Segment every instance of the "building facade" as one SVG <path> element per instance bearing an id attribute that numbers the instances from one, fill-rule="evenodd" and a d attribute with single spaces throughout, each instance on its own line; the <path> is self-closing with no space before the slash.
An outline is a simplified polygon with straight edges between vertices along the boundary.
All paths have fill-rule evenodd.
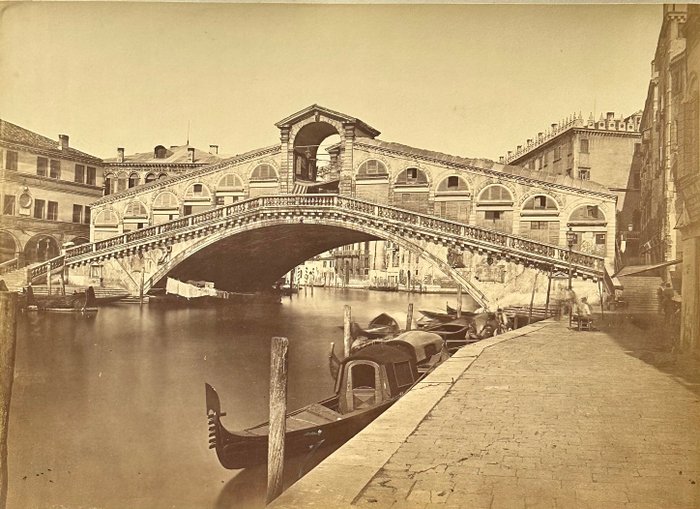
<path id="1" fill-rule="evenodd" d="M 105 173 L 105 194 L 111 194 L 174 175 L 178 175 L 220 161 L 218 145 L 210 145 L 208 153 L 188 144 L 167 148 L 163 145 L 156 145 L 152 152 L 129 154 L 125 154 L 125 148 L 117 148 L 117 158 L 104 159 Z"/>
<path id="2" fill-rule="evenodd" d="M 644 162 L 642 173 L 642 231 L 643 253 L 648 263 L 662 265 L 682 259 L 682 264 L 668 264 L 663 275 L 681 295 L 681 328 L 680 347 L 700 356 L 700 118 L 699 114 L 700 94 L 700 6 L 692 4 L 670 4 L 664 6 L 664 17 L 652 66 L 652 76 L 649 86 L 643 122 L 643 140 Z"/>
<path id="3" fill-rule="evenodd" d="M 636 245 L 640 223 L 639 197 L 640 187 L 639 161 L 640 129 L 642 115 L 641 111 L 625 117 L 608 112 L 596 121 L 592 114 L 585 121 L 580 114 L 574 114 L 558 123 L 554 123 L 546 130 L 541 132 L 501 158 L 501 162 L 523 166 L 535 171 L 550 175 L 563 176 L 580 180 L 591 180 L 601 184 L 617 196 L 617 224 L 620 235 L 617 241 L 625 241 L 625 250 L 631 262 L 636 253 Z"/>
<path id="4" fill-rule="evenodd" d="M 0 218 L 0 262 L 14 261 L 19 266 L 45 260 L 59 254 L 61 246 L 66 242 L 80 243 L 87 242 L 90 236 L 91 204 L 102 196 L 103 182 L 103 161 L 98 158 L 70 147 L 68 135 L 59 135 L 59 140 L 54 140 L 0 119 L 0 186 L 2 197 L 2 214 Z"/>

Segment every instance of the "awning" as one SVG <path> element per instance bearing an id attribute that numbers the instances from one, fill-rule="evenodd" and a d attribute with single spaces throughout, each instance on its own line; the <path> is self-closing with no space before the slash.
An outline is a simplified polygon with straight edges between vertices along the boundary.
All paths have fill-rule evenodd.
<path id="1" fill-rule="evenodd" d="M 677 259 L 665 262 L 651 265 L 644 265 L 630 266 L 622 268 L 619 272 L 614 275 L 616 277 L 627 276 L 641 273 L 654 270 L 660 268 L 677 264 L 682 263 L 683 259 Z"/>

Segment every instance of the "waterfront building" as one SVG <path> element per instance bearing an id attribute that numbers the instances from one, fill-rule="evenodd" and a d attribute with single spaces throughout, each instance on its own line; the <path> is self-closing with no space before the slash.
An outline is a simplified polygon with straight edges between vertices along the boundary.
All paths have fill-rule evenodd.
<path id="1" fill-rule="evenodd" d="M 642 125 L 643 144 L 642 193 L 642 212 L 641 251 L 645 263 L 663 268 L 662 278 L 673 283 L 674 288 L 681 293 L 681 347 L 700 356 L 700 256 L 700 119 L 698 111 L 700 102 L 700 6 L 692 4 L 670 4 L 664 6 L 663 21 L 654 58 Z M 682 258 L 682 264 L 674 263 Z"/>
<path id="2" fill-rule="evenodd" d="M 639 202 L 640 183 L 639 164 L 640 127 L 643 113 L 639 111 L 626 117 L 610 112 L 603 114 L 596 120 L 592 113 L 586 121 L 580 114 L 574 114 L 551 126 L 500 158 L 501 162 L 523 166 L 535 171 L 554 176 L 564 176 L 583 181 L 591 180 L 601 184 L 617 196 L 617 211 L 616 218 L 619 235 L 618 246 L 622 243 L 626 259 L 632 262 L 637 253 L 637 243 L 640 219 Z M 540 233 L 543 240 L 549 236 L 545 227 Z"/>
<path id="3" fill-rule="evenodd" d="M 0 262 L 11 262 L 19 266 L 45 260 L 58 255 L 63 244 L 70 242 L 77 244 L 87 242 L 90 236 L 91 204 L 102 196 L 103 178 L 103 163 L 101 159 L 71 147 L 68 135 L 61 134 L 56 141 L 4 120 L 0 120 L 0 183 L 2 207 L 0 218 Z"/>
<path id="4" fill-rule="evenodd" d="M 125 154 L 125 148 L 117 148 L 117 158 L 104 159 L 105 167 L 105 195 L 111 194 L 171 176 L 188 172 L 220 161 L 218 145 L 210 145 L 208 153 L 188 144 L 172 146 L 156 145 L 152 151 L 143 153 Z"/>

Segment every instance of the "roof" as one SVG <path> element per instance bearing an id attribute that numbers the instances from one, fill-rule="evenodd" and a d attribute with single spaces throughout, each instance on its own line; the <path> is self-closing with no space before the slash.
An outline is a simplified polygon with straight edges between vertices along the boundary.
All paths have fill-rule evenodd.
<path id="1" fill-rule="evenodd" d="M 337 119 L 344 122 L 348 122 L 356 124 L 361 129 L 365 131 L 372 136 L 379 136 L 380 132 L 359 119 L 340 112 L 335 111 L 317 104 L 313 104 L 295 113 L 276 123 L 275 125 L 279 128 L 286 126 L 307 117 L 311 112 L 318 112 Z"/>
<path id="2" fill-rule="evenodd" d="M 194 148 L 194 164 L 212 164 L 221 161 L 222 157 L 186 144 L 185 145 L 173 146 L 166 150 L 166 158 L 154 158 L 154 151 L 125 155 L 123 163 L 118 162 L 117 158 L 104 159 L 105 163 L 112 165 L 118 165 L 122 164 L 129 165 L 143 165 L 156 164 L 161 165 L 184 164 L 193 164 L 190 160 L 189 149 Z"/>
<path id="3" fill-rule="evenodd" d="M 379 343 L 375 344 L 371 344 L 359 350 L 343 360 L 343 364 L 355 360 L 370 360 L 378 363 L 379 364 L 393 364 L 412 360 L 410 355 L 398 348 Z"/>
<path id="4" fill-rule="evenodd" d="M 650 271 L 660 268 L 677 264 L 682 263 L 683 259 L 675 259 L 670 261 L 662 262 L 650 265 L 637 265 L 627 266 L 623 268 L 615 274 L 615 277 L 621 277 L 644 273 Z"/>
<path id="5" fill-rule="evenodd" d="M 60 148 L 60 142 L 29 130 L 4 120 L 0 119 L 0 140 L 40 150 L 53 152 L 57 157 L 87 159 L 93 160 L 95 164 L 102 164 L 102 159 L 70 147 L 63 149 Z"/>
<path id="6" fill-rule="evenodd" d="M 603 185 L 592 181 L 577 179 L 562 175 L 550 175 L 525 167 L 501 164 L 488 159 L 476 159 L 450 155 L 439 152 L 411 147 L 406 145 L 374 139 L 355 140 L 356 145 L 362 144 L 405 154 L 410 156 L 427 159 L 466 169 L 477 170 L 488 170 L 495 173 L 500 173 L 506 176 L 522 177 L 531 180 L 538 181 L 543 184 L 556 185 L 576 190 L 584 190 L 599 193 L 614 198 L 613 194 Z"/>

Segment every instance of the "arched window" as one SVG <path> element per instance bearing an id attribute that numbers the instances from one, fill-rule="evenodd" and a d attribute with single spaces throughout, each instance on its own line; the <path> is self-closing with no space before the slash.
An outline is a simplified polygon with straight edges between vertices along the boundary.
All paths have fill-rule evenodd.
<path id="1" fill-rule="evenodd" d="M 501 185 L 491 185 L 483 190 L 480 194 L 478 201 L 479 203 L 486 202 L 508 202 L 511 204 L 513 203 L 513 199 L 512 195 L 509 190 L 505 187 Z"/>
<path id="2" fill-rule="evenodd" d="M 525 202 L 522 207 L 524 212 L 527 211 L 528 213 L 539 212 L 548 212 L 557 211 L 558 209 L 556 202 L 553 198 L 545 195 L 536 195 Z"/>
<path id="3" fill-rule="evenodd" d="M 459 194 L 469 193 L 469 187 L 466 181 L 462 177 L 454 175 L 455 176 L 449 176 L 441 181 L 436 190 L 437 193 L 461 193 Z"/>
<path id="4" fill-rule="evenodd" d="M 210 208 L 212 200 L 211 194 L 208 188 L 204 185 L 200 183 L 195 183 L 189 186 L 184 196 L 183 214 L 186 216 L 203 212 Z"/>
<path id="5" fill-rule="evenodd" d="M 576 239 L 572 249 L 578 251 L 596 254 L 602 256 L 606 256 L 607 246 L 607 221 L 603 213 L 598 205 L 585 205 L 577 208 L 570 214 L 567 226 L 572 228 L 576 235 Z"/>
<path id="6" fill-rule="evenodd" d="M 273 166 L 269 164 L 259 164 L 253 171 L 251 175 L 250 180 L 278 180 L 277 174 Z"/>
<path id="7" fill-rule="evenodd" d="M 57 256 L 60 251 L 59 245 L 56 239 L 48 235 L 40 234 L 29 239 L 25 246 L 24 251 L 26 262 L 29 264 L 48 260 Z"/>
<path id="8" fill-rule="evenodd" d="M 125 219 L 130 218 L 147 218 L 148 214 L 147 210 L 144 204 L 138 200 L 134 200 L 129 203 L 125 208 L 124 217 Z"/>
<path id="9" fill-rule="evenodd" d="M 606 221 L 605 217 L 598 205 L 584 205 L 574 210 L 570 216 L 569 221 L 570 223 L 581 222 L 593 222 L 598 223 Z"/>
<path id="10" fill-rule="evenodd" d="M 149 183 L 154 181 L 158 179 L 157 178 L 156 175 L 152 173 L 148 173 L 145 178 L 145 183 Z"/>
<path id="11" fill-rule="evenodd" d="M 386 177 L 388 173 L 386 166 L 382 162 L 378 160 L 371 159 L 362 163 L 358 169 L 357 176 L 359 178 Z"/>
<path id="12" fill-rule="evenodd" d="M 495 184 L 487 187 L 479 194 L 476 205 L 477 210 L 476 215 L 476 225 L 490 228 L 509 233 L 513 231 L 513 197 L 510 191 L 503 185 Z"/>
<path id="13" fill-rule="evenodd" d="M 243 188 L 243 183 L 239 176 L 233 173 L 230 173 L 223 176 L 219 181 L 217 185 L 217 193 L 221 190 L 239 190 Z"/>
<path id="14" fill-rule="evenodd" d="M 168 174 L 164 173 L 160 173 L 158 177 L 158 180 L 160 180 L 164 179 L 168 177 Z"/>
<path id="15" fill-rule="evenodd" d="M 118 226 L 119 222 L 119 217 L 112 208 L 108 208 L 100 211 L 96 214 L 94 222 L 96 227 L 114 227 Z"/>
<path id="16" fill-rule="evenodd" d="M 425 186 L 428 184 L 428 180 L 426 174 L 421 170 L 417 168 L 407 168 L 398 175 L 395 181 L 395 185 L 412 186 Z"/>
<path id="17" fill-rule="evenodd" d="M 153 202 L 153 209 L 177 209 L 179 206 L 179 202 L 177 196 L 173 193 L 169 191 L 165 191 L 157 195 Z"/>
<path id="18" fill-rule="evenodd" d="M 117 185 L 116 192 L 120 192 L 125 191 L 128 187 L 128 174 L 124 172 L 119 172 L 117 180 Z"/>
<path id="19" fill-rule="evenodd" d="M 104 176 L 104 195 L 109 195 L 114 193 L 116 189 L 116 180 L 114 174 L 109 173 Z"/>
<path id="20" fill-rule="evenodd" d="M 197 183 L 190 185 L 185 194 L 185 198 L 188 200 L 208 200 L 210 197 L 210 192 L 207 187 L 200 183 Z"/>
<path id="21" fill-rule="evenodd" d="M 447 219 L 463 222 L 468 222 L 471 211 L 471 194 L 467 183 L 461 176 L 453 175 L 445 178 L 440 182 L 436 190 L 434 208 L 435 214 Z"/>
<path id="22" fill-rule="evenodd" d="M 153 224 L 155 225 L 179 218 L 180 213 L 179 208 L 179 201 L 176 195 L 169 191 L 163 191 L 155 197 L 152 207 L 153 215 Z"/>
<path id="23" fill-rule="evenodd" d="M 129 175 L 128 184 L 128 188 L 132 188 L 137 186 L 139 182 L 139 176 L 137 173 L 133 173 Z"/>

